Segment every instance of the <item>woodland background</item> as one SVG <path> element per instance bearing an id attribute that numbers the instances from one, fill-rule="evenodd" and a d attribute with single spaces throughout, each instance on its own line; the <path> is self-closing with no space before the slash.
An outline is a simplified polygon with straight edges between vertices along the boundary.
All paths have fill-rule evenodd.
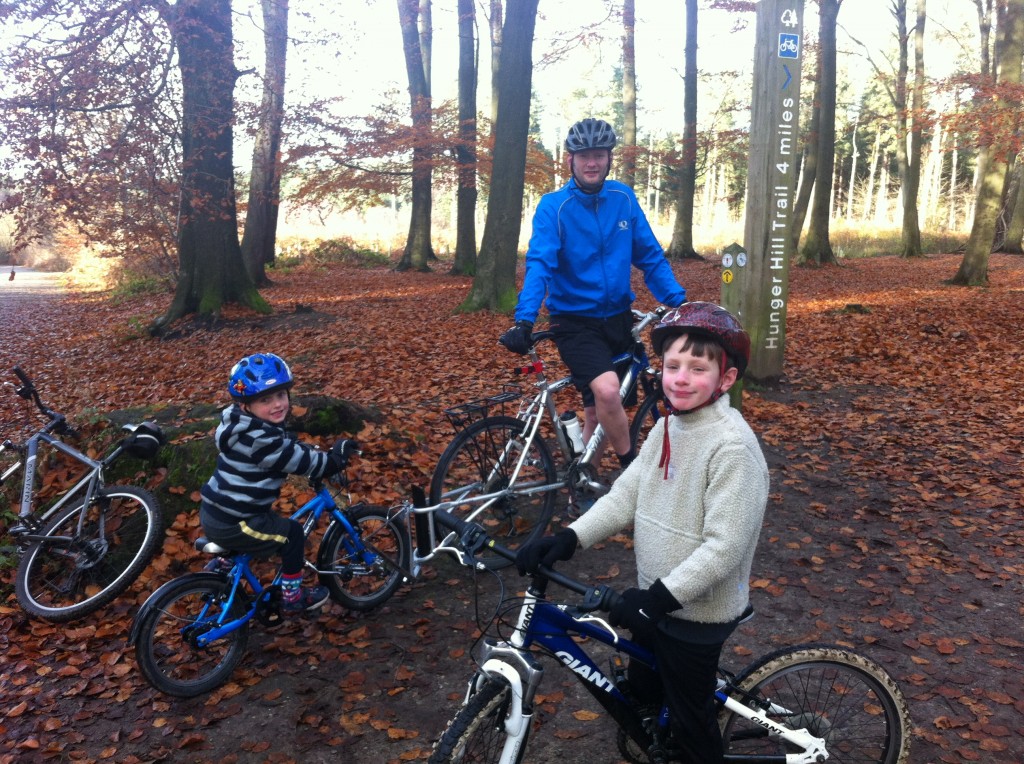
<path id="1" fill-rule="evenodd" d="M 184 422 L 194 405 L 224 403 L 223 373 L 237 357 L 259 348 L 284 354 L 298 372 L 301 388 L 379 407 L 383 418 L 356 435 L 367 445 L 354 490 L 357 498 L 388 504 L 427 479 L 448 436 L 441 408 L 489 391 L 508 378 L 508 357 L 495 345 L 522 274 L 519 257 L 533 203 L 566 178 L 558 131 L 589 112 L 610 118 L 622 138 L 614 172 L 636 188 L 691 298 L 718 299 L 720 247 L 741 238 L 750 127 L 748 55 L 756 3 L 573 3 L 570 21 L 537 2 L 378 2 L 291 7 L 286 0 L 22 0 L 0 5 L 0 175 L 6 224 L 3 261 L 69 270 L 69 291 L 54 307 L 13 299 L 20 281 L 0 280 L 0 359 L 29 369 L 52 400 L 99 440 L 109 411 L 138 406 L 173 409 Z M 762 0 L 762 6 L 803 12 L 806 42 L 800 123 L 801 179 L 792 203 L 805 209 L 792 240 L 793 269 L 785 373 L 773 386 L 750 389 L 743 405 L 770 456 L 774 489 L 755 578 L 761 616 L 730 647 L 736 661 L 781 644 L 817 639 L 847 642 L 884 662 L 908 693 L 917 726 L 914 762 L 1024 761 L 1021 672 L 1021 321 L 1022 309 L 1020 113 L 1024 4 L 1016 0 L 824 0 L 808 3 Z M 155 584 L 201 563 L 191 552 L 196 484 L 142 466 L 135 478 L 159 491 L 173 517 L 164 552 L 131 592 L 97 618 L 66 629 L 28 621 L 9 597 L 0 608 L 1 755 L 10 760 L 337 760 L 423 760 L 439 727 L 439 697 L 455 702 L 476 626 L 462 571 L 444 568 L 366 618 L 335 612 L 285 635 L 268 634 L 224 693 L 188 703 L 171 703 L 141 684 L 124 638 L 131 613 Z M 581 744 L 607 731 L 566 684 L 546 698 L 547 760 L 610 750 Z M 399 87 L 353 65 L 349 47 L 364 12 L 394 27 L 386 59 L 405 68 Z M 642 46 L 676 76 L 663 90 L 629 33 L 652 24 L 677 37 Z M 629 549 L 617 539 L 587 574 L 627 582 Z M 0 398 L 7 438 L 30 426 L 17 398 Z M 459 50 L 457 71 L 442 77 L 427 50 Z M 347 108 L 358 83 L 377 95 L 354 113 Z M 871 41 L 854 31 L 853 17 L 881 33 Z M 682 102 L 681 116 L 661 121 L 659 108 Z M 290 486 L 281 509 L 302 498 L 302 486 Z M 671 6 L 686 23 L 657 16 Z"/>

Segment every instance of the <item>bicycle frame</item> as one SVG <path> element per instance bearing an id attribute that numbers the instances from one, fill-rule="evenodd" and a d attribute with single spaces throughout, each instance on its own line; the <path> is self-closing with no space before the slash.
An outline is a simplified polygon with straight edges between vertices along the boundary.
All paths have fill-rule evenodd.
<path id="1" fill-rule="evenodd" d="M 485 675 L 508 682 L 515 700 L 504 724 L 508 735 L 500 760 L 501 764 L 514 764 L 532 717 L 533 698 L 543 676 L 544 669 L 529 651 L 531 646 L 538 645 L 568 668 L 617 723 L 629 732 L 645 735 L 637 708 L 621 691 L 613 678 L 607 677 L 573 634 L 592 639 L 655 668 L 654 656 L 647 650 L 626 639 L 621 639 L 612 627 L 600 617 L 591 615 L 571 615 L 566 605 L 556 605 L 541 599 L 542 594 L 530 586 L 524 598 L 515 630 L 510 640 L 501 642 L 490 640 L 484 642 L 480 671 Z M 824 740 L 804 730 L 779 726 L 730 696 L 728 684 L 720 678 L 715 698 L 725 708 L 764 728 L 767 732 L 801 749 L 802 753 L 790 753 L 785 756 L 785 764 L 814 764 L 828 757 Z M 668 727 L 668 710 L 664 706 L 658 715 L 656 724 L 664 732 Z M 732 762 L 765 762 L 764 758 L 727 755 L 725 760 Z M 475 689 L 471 683 L 466 696 Z M 777 713 L 786 709 L 773 708 Z"/>
<path id="2" fill-rule="evenodd" d="M 530 353 L 531 364 L 519 369 L 519 373 L 535 373 L 538 378 L 536 385 L 539 390 L 537 395 L 521 406 L 517 418 L 528 422 L 528 440 L 533 441 L 545 411 L 553 423 L 558 421 L 559 417 L 555 402 L 551 394 L 571 385 L 573 381 L 569 375 L 549 384 L 544 374 L 544 363 L 532 347 Z M 632 330 L 634 341 L 633 348 L 613 358 L 612 364 L 616 368 L 629 364 L 620 380 L 620 400 L 626 401 L 634 392 L 644 373 L 655 374 L 646 351 L 646 347 L 641 338 L 641 332 L 665 312 L 660 308 L 649 313 L 633 312 L 638 320 Z M 600 453 L 604 444 L 604 428 L 598 423 L 580 456 L 575 454 L 562 427 L 554 426 L 557 442 L 566 462 L 587 465 Z M 550 338 L 551 332 L 539 332 L 535 338 Z M 645 387 L 645 394 L 650 394 L 652 390 L 649 385 Z M 598 484 L 590 488 L 601 488 Z"/>
<path id="3" fill-rule="evenodd" d="M 280 583 L 281 574 L 279 569 L 270 585 L 264 587 L 251 569 L 252 554 L 238 553 L 234 555 L 234 566 L 229 574 L 230 592 L 227 601 L 215 621 L 216 627 L 195 637 L 195 644 L 199 647 L 205 647 L 244 625 L 256 615 L 259 604 L 269 588 Z M 373 565 L 376 553 L 366 538 L 362 538 L 341 509 L 328 489 L 321 484 L 315 496 L 290 516 L 302 524 L 304 534 L 307 538 L 326 512 L 344 529 L 343 544 L 348 552 L 357 556 L 365 565 Z M 254 594 L 253 602 L 242 616 L 228 620 L 240 592 L 242 579 L 248 583 Z M 318 575 L 341 575 L 336 571 L 323 571 L 306 558 L 304 566 Z M 208 606 L 203 608 L 195 622 L 183 627 L 182 633 L 205 621 Z M 208 544 L 206 550 L 212 553 L 218 553 L 219 547 Z M 394 560 L 389 562 L 409 576 Z"/>
<path id="4" fill-rule="evenodd" d="M 17 462 L 0 476 L 0 486 L 21 468 L 24 470 L 19 519 L 32 518 L 35 525 L 40 526 L 70 501 L 80 495 L 81 490 L 87 486 L 82 502 L 88 506 L 96 492 L 96 487 L 102 480 L 102 471 L 109 458 L 97 461 L 52 435 L 44 429 L 29 438 L 24 447 L 25 453 L 24 459 Z M 78 482 L 40 516 L 34 517 L 35 472 L 40 442 L 45 443 L 86 466 L 89 470 Z M 18 535 L 19 543 L 25 544 L 42 540 L 51 541 L 59 541 L 59 537 L 45 536 L 33 533 L 27 533 Z M 79 530 L 84 517 L 79 520 Z"/>

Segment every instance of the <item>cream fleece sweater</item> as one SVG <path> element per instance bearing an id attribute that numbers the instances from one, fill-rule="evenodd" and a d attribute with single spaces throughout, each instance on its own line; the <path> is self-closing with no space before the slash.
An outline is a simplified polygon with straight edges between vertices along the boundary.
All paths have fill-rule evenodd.
<path id="1" fill-rule="evenodd" d="M 727 395 L 695 413 L 663 418 L 653 427 L 638 456 L 593 508 L 570 525 L 585 549 L 633 523 L 639 587 L 647 588 L 659 578 L 683 607 L 670 615 L 701 623 L 725 623 L 738 617 L 748 603 L 750 571 L 767 501 L 769 482 L 767 465 L 755 435 L 737 410 L 730 407 Z M 669 426 L 671 456 L 668 479 L 658 464 L 662 450 L 663 428 Z"/>

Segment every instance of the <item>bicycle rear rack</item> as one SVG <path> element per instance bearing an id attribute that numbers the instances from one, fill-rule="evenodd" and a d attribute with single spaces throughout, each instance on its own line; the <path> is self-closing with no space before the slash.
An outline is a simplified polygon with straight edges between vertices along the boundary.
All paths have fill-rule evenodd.
<path id="1" fill-rule="evenodd" d="M 507 384 L 502 387 L 502 392 L 489 396 L 476 399 L 445 409 L 444 413 L 452 426 L 457 432 L 464 429 L 474 422 L 484 418 L 494 413 L 507 414 L 506 405 L 521 398 L 524 393 L 519 385 Z M 496 407 L 500 407 L 500 412 L 492 412 Z"/>

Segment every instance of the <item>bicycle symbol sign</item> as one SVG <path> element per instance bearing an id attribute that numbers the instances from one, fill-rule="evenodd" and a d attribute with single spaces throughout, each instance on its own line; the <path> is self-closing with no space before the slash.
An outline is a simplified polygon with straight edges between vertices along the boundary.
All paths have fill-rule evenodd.
<path id="1" fill-rule="evenodd" d="M 799 55 L 799 34 L 779 33 L 778 56 L 782 58 L 796 59 Z"/>

